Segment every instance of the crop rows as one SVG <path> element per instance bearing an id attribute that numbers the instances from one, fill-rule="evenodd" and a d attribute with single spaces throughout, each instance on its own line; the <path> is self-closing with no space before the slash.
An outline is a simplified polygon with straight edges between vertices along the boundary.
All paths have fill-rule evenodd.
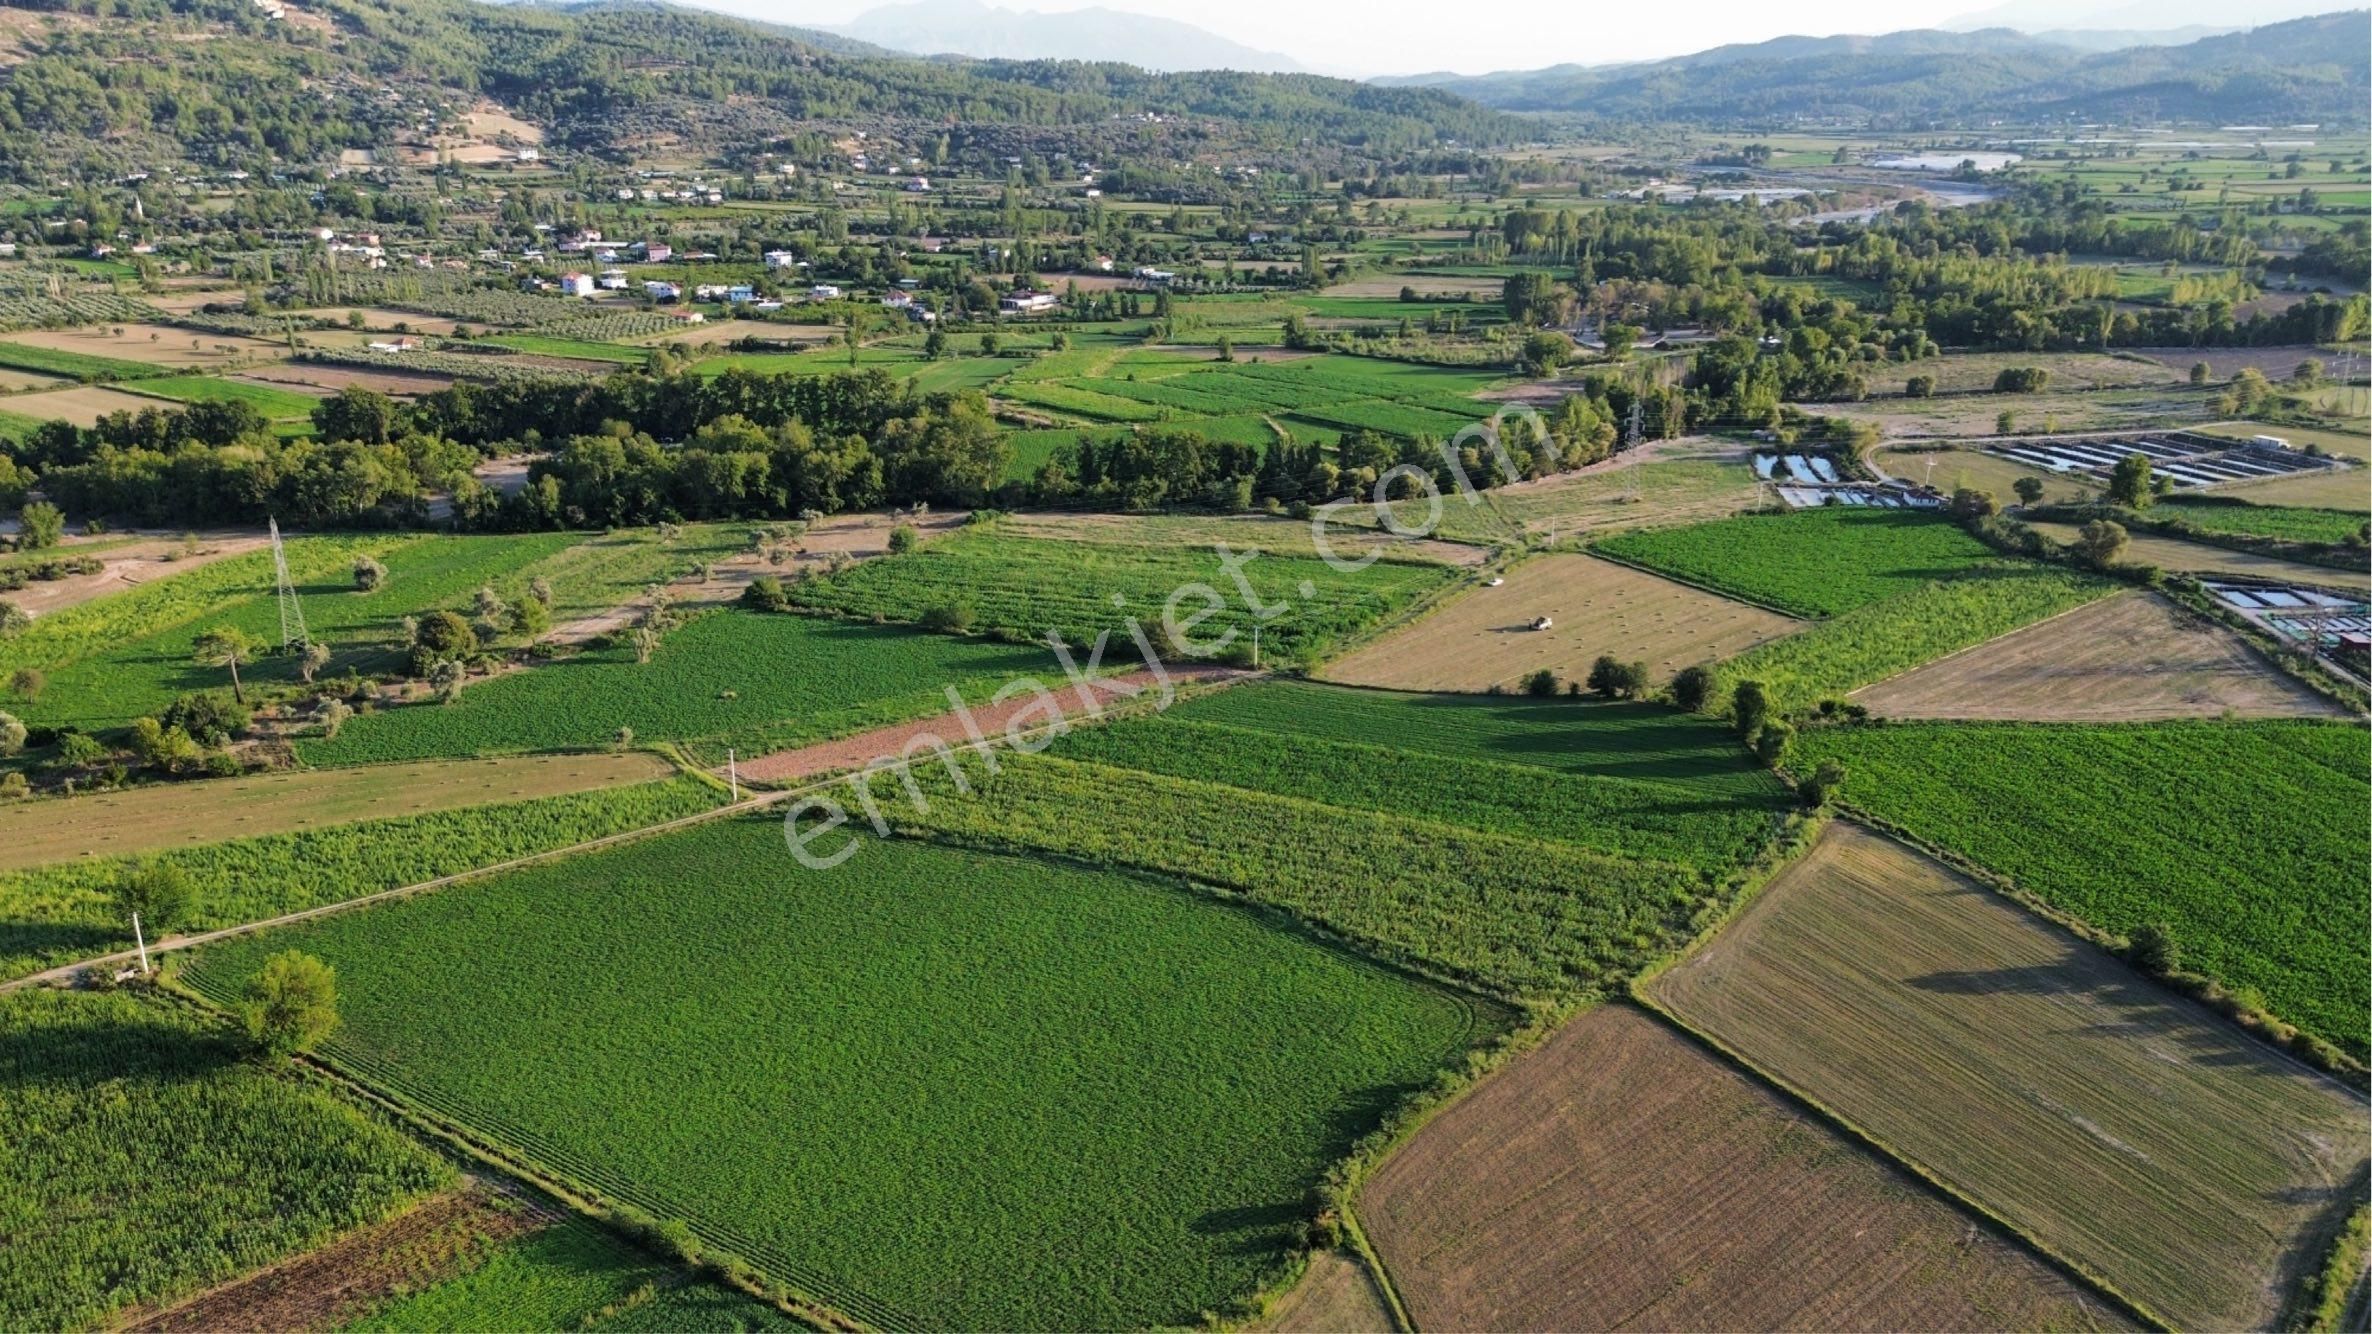
<path id="1" fill-rule="evenodd" d="M 1655 705 L 1370 690 L 1278 681 L 1218 692 L 1178 704 L 1167 717 L 1267 731 L 1296 746 L 1306 739 L 1370 745 L 1427 757 L 1521 765 L 1567 773 L 1671 784 L 1751 805 L 1768 801 L 1778 786 L 1733 737 L 1705 721 Z"/>
<path id="2" fill-rule="evenodd" d="M 1318 559 L 1264 554 L 1243 566 L 1243 575 L 1265 605 L 1283 608 L 1264 624 L 1246 605 L 1213 551 L 1124 548 L 966 532 L 898 558 L 865 563 L 839 575 L 798 585 L 791 593 L 798 604 L 847 615 L 917 622 L 933 611 L 962 607 L 977 626 L 1040 642 L 1051 629 L 1079 647 L 1110 631 L 1113 658 L 1137 657 L 1124 619 L 1134 616 L 1157 647 L 1162 644 L 1164 604 L 1177 591 L 1180 620 L 1222 603 L 1208 619 L 1189 629 L 1189 638 L 1206 647 L 1227 636 L 1247 647 L 1255 624 L 1261 625 L 1264 661 L 1315 661 L 1342 640 L 1377 622 L 1452 575 L 1442 566 L 1381 560 L 1361 570 L 1341 573 Z"/>
<path id="3" fill-rule="evenodd" d="M 1020 384 L 1007 383 L 1000 391 L 1000 396 L 1020 402 L 1103 420 L 1122 422 L 1148 422 L 1162 419 L 1166 414 L 1158 407 L 1109 394 L 1058 383 L 1029 382 Z"/>
<path id="4" fill-rule="evenodd" d="M 1694 867 L 1598 855 L 1580 848 L 1155 774 L 1040 756 L 1008 756 L 995 776 L 968 758 L 972 794 L 957 797 L 939 766 L 914 775 L 926 782 L 927 810 L 910 805 L 896 780 L 873 779 L 878 802 L 894 825 L 1007 851 L 1050 853 L 1091 862 L 1172 874 L 1228 889 L 1346 938 L 1378 956 L 1508 996 L 1566 994 L 1619 980 L 1653 952 L 1678 945 L 1712 891 Z"/>
<path id="5" fill-rule="evenodd" d="M 34 269 L 0 274 L 0 329 L 63 328 L 89 324 L 143 322 L 158 319 L 161 313 L 147 303 L 118 293 L 109 284 L 89 282 L 76 275 Z"/>
<path id="6" fill-rule="evenodd" d="M 1762 681 L 1779 711 L 1793 712 L 1893 676 L 2116 591 L 2118 586 L 2095 576 L 2059 568 L 2004 561 L 1995 568 L 1978 567 L 1948 581 L 1931 584 L 1847 611 L 1756 647 L 1717 666 L 1713 705 L 1724 708 L 1739 681 Z"/>
<path id="7" fill-rule="evenodd" d="M 1686 527 L 1625 532 L 1596 543 L 1595 550 L 1679 579 L 1799 616 L 1831 616 L 2002 560 L 1993 550 L 1940 516 L 1866 508 L 1824 507 L 1777 514 L 1749 515 Z"/>
<path id="8" fill-rule="evenodd" d="M 39 989 L 0 996 L 0 1185 L 0 1215 L 9 1241 L 0 1248 L 0 1328 L 71 1329 L 104 1325 L 111 1315 L 134 1303 L 161 1304 L 319 1244 L 338 1233 L 379 1220 L 452 1175 L 437 1159 L 318 1088 L 273 1076 L 265 1067 L 243 1059 L 227 1033 L 180 1010 L 120 994 L 94 995 Z"/>
<path id="9" fill-rule="evenodd" d="M 50 348 L 26 343 L 0 340 L 0 367 L 63 376 L 86 381 L 128 380 L 164 373 L 164 369 L 153 364 Z"/>
<path id="10" fill-rule="evenodd" d="M 2168 497 L 2159 500 L 2148 513 L 2150 517 L 2176 518 L 2195 528 L 2214 533 L 2240 534 L 2298 542 L 2340 544 L 2359 536 L 2367 525 L 2364 512 L 2325 508 L 2219 503 L 2200 498 Z"/>
<path id="11" fill-rule="evenodd" d="M 397 369 L 429 374 L 502 381 L 595 380 L 610 372 L 606 371 L 563 369 L 555 366 L 506 364 L 502 358 L 433 351 L 378 352 L 363 348 L 313 348 L 303 353 L 301 359 L 323 364 L 355 366 L 378 369 Z"/>
<path id="12" fill-rule="evenodd" d="M 1188 1323 L 1269 1279 L 1305 1223 L 1295 1204 L 1383 1110 L 1380 1091 L 1420 1085 L 1475 1037 L 1477 1006 L 1160 883 L 907 841 L 867 842 L 836 870 L 800 871 L 772 820 L 732 820 L 494 879 L 460 893 L 421 896 L 204 950 L 192 982 L 217 993 L 275 950 L 301 947 L 338 967 L 345 1023 L 328 1054 L 415 1101 L 635 1204 L 885 1327 L 1112 1328 Z"/>
<path id="13" fill-rule="evenodd" d="M 1288 739 L 1272 731 L 1162 717 L 1081 730 L 1060 741 L 1051 752 L 1064 758 L 1218 783 L 1299 799 L 1574 845 L 1600 852 L 1688 864 L 1717 871 L 1752 858 L 1769 841 L 1785 797 L 1774 782 L 1761 801 L 1717 802 L 1684 784 L 1548 771 L 1535 766 L 1431 754 L 1420 759 L 1394 747 L 1322 740 L 1305 734 Z"/>
<path id="14" fill-rule="evenodd" d="M 571 1218 L 502 1243 L 472 1269 L 431 1284 L 343 1327 L 351 1331 L 408 1331 L 428 1329 L 583 1329 L 590 1314 L 629 1301 L 638 1289 L 671 1280 L 669 1269 L 591 1220 Z M 705 1283 L 685 1285 L 695 1291 L 722 1292 Z M 735 1298 L 744 1307 L 761 1310 L 743 1298 Z M 616 1328 L 607 1320 L 594 1327 Z"/>
<path id="15" fill-rule="evenodd" d="M 621 788 L 409 816 L 217 843 L 158 854 L 153 860 L 182 868 L 198 895 L 188 930 L 217 929 L 347 900 L 694 814 L 717 803 L 711 788 L 682 778 Z M 117 921 L 106 896 L 131 859 L 95 858 L 0 875 L 0 979 L 18 977 L 56 964 L 132 946 L 128 923 Z"/>
<path id="16" fill-rule="evenodd" d="M 1848 800 L 2006 876 L 2054 905 L 2107 930 L 2126 934 L 2151 921 L 2170 925 L 2186 966 L 2260 993 L 2275 1013 L 2363 1057 L 2372 1002 L 2362 859 L 2372 833 L 2363 729 L 2298 721 L 2134 725 L 1898 724 L 1808 729 L 1799 737 L 1799 766 L 1834 758 L 1848 767 Z"/>
<path id="17" fill-rule="evenodd" d="M 641 365 L 650 355 L 649 350 L 608 343 L 556 336 L 541 332 L 493 335 L 464 342 L 447 341 L 441 345 L 444 349 L 483 355 L 489 350 L 498 348 L 524 354 L 626 365 Z"/>
<path id="18" fill-rule="evenodd" d="M 597 342 L 608 342 L 666 332 L 680 327 L 676 320 L 667 315 L 651 311 L 628 311 L 597 314 L 574 319 L 565 319 L 539 327 L 538 332 L 549 337 Z"/>

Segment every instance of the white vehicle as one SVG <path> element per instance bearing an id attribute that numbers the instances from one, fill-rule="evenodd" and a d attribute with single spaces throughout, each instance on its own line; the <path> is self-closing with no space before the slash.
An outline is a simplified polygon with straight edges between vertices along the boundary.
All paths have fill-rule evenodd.
<path id="1" fill-rule="evenodd" d="M 1498 587 L 1503 585 L 1505 581 L 1503 577 L 1493 577 L 1487 581 L 1486 587 Z"/>
<path id="2" fill-rule="evenodd" d="M 1551 628 L 1554 620 L 1548 616 L 1542 616 L 1535 619 L 1531 624 L 1530 629 L 1537 631 L 1542 631 Z"/>

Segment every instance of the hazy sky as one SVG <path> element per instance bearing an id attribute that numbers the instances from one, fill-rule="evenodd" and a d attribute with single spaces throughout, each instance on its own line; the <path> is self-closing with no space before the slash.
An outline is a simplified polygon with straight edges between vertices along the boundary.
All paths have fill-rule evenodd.
<path id="1" fill-rule="evenodd" d="M 1415 0 L 991 0 L 1003 8 L 1052 12 L 1096 5 L 1182 20 L 1258 49 L 1283 52 L 1314 71 L 1358 75 L 1450 69 L 1465 73 L 1531 68 L 1568 61 L 1590 63 L 1654 58 L 1790 34 L 1872 33 L 1935 25 L 1990 4 L 1991 0 L 1822 0 L 1809 5 L 1772 4 L 1765 0 L 1692 0 L 1678 4 L 1592 3 L 1588 0 L 1491 0 L 1462 6 Z M 841 24 L 887 0 L 695 0 L 704 7 L 795 25 Z"/>

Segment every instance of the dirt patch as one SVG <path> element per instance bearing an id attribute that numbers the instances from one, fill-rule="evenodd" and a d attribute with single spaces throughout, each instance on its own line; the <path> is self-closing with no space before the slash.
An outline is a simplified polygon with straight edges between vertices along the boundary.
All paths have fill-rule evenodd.
<path id="1" fill-rule="evenodd" d="M 287 349 L 281 344 L 257 338 L 206 332 L 155 324 L 125 323 L 72 329 L 16 331 L 0 337 L 11 343 L 176 368 L 217 365 L 284 355 Z"/>
<path id="2" fill-rule="evenodd" d="M 1893 840 L 1837 822 L 1704 947 L 1651 984 L 1659 1000 L 1748 1059 L 1854 1122 L 1879 1141 L 2161 1314 L 2174 1328 L 2266 1329 L 2335 1214 L 2357 1192 L 2369 1148 L 2362 1097 L 2262 1044 L 2207 1008 L 2148 982 L 2114 957 L 2039 921 L 2005 899 Z M 2026 1322 L 1976 1319 L 1985 1328 Z"/>
<path id="3" fill-rule="evenodd" d="M 96 386 L 77 387 L 11 396 L 0 404 L 0 410 L 38 420 L 64 420 L 83 427 L 92 426 L 101 416 L 120 411 L 137 412 L 147 408 L 170 409 L 173 405 L 160 400 Z"/>
<path id="4" fill-rule="evenodd" d="M 260 548 L 268 539 L 253 534 L 230 534 L 200 538 L 193 549 L 180 540 L 157 539 L 110 547 L 98 555 L 105 563 L 100 572 L 54 580 L 29 582 L 24 588 L 7 595 L 8 600 L 29 615 L 37 617 L 208 565 L 213 562 Z M 70 544 L 57 552 L 63 558 L 77 554 Z"/>
<path id="5" fill-rule="evenodd" d="M 1336 1249 L 1313 1253 L 1302 1281 L 1278 1302 L 1256 1329 L 1289 1334 L 1388 1334 L 1396 1328 L 1382 1293 L 1364 1261 L 1353 1254 Z"/>
<path id="6" fill-rule="evenodd" d="M 2173 371 L 2186 375 L 2193 364 L 2204 362 L 2210 367 L 2210 379 L 2217 382 L 2227 381 L 2246 368 L 2255 368 L 2272 381 L 2287 380 L 2302 360 L 2315 359 L 2330 367 L 2334 361 L 2332 354 L 2317 346 L 2309 344 L 2254 347 L 2191 348 L 2187 347 L 2145 347 L 2129 349 L 2136 354 L 2152 358 Z"/>
<path id="7" fill-rule="evenodd" d="M 57 387 L 69 383 L 66 378 L 11 369 L 0 368 L 0 393 L 13 393 Z"/>
<path id="8" fill-rule="evenodd" d="M 1328 297 L 1386 298 L 1396 299 L 1404 289 L 1411 289 L 1424 297 L 1465 296 L 1479 302 L 1497 302 L 1503 298 L 1504 280 L 1485 277 L 1456 277 L 1445 275 L 1411 274 L 1399 277 L 1386 276 L 1362 278 L 1326 287 L 1320 295 Z"/>
<path id="9" fill-rule="evenodd" d="M 1850 697 L 1883 717 L 2081 722 L 2120 722 L 2192 717 L 2344 716 L 2344 710 L 2279 672 L 2232 632 L 2150 593 L 2137 591 L 2092 603 L 1856 692 Z"/>
<path id="10" fill-rule="evenodd" d="M 451 387 L 452 378 L 422 372 L 388 371 L 305 362 L 289 362 L 230 377 L 305 392 L 318 391 L 327 396 L 348 387 L 366 388 L 398 398 L 413 397 Z"/>
<path id="11" fill-rule="evenodd" d="M 359 766 L 349 769 L 285 771 L 224 780 L 151 785 L 0 806 L 0 869 L 16 869 L 92 856 L 118 856 L 472 806 L 498 804 L 654 781 L 672 772 L 668 763 L 646 752 L 623 752 Z"/>
<path id="12" fill-rule="evenodd" d="M 1136 546 L 1151 545 L 1209 546 L 1216 543 L 1280 554 L 1317 555 L 1309 521 L 1259 515 L 1200 516 L 1049 513 L 1014 515 L 1005 521 L 1010 532 L 1034 538 Z M 1353 560 L 1375 549 L 1396 557 L 1467 567 L 1481 564 L 1490 556 L 1487 548 L 1466 543 L 1399 537 L 1380 530 L 1346 527 L 1327 531 L 1328 546 L 1340 557 Z"/>
<path id="13" fill-rule="evenodd" d="M 771 574 L 787 580 L 802 570 L 822 570 L 835 559 L 863 560 L 886 554 L 890 535 L 898 525 L 913 526 L 924 540 L 957 529 L 969 520 L 967 511 L 951 511 L 921 516 L 895 516 L 876 513 L 833 516 L 813 523 L 794 544 L 795 552 L 784 564 L 775 565 L 753 551 L 713 563 L 705 580 L 692 575 L 665 588 L 668 601 L 677 608 L 714 605 L 734 601 L 757 576 Z M 651 601 L 645 596 L 599 614 L 558 625 L 550 638 L 560 644 L 579 644 L 603 635 L 615 634 L 638 623 Z"/>
<path id="14" fill-rule="evenodd" d="M 683 326 L 655 334 L 618 340 L 625 344 L 648 345 L 673 342 L 697 347 L 714 342 L 721 350 L 744 338 L 795 346 L 811 346 L 829 342 L 838 336 L 836 330 L 823 325 L 802 325 L 742 319 L 724 319 Z M 687 290 L 695 284 L 686 283 Z"/>
<path id="15" fill-rule="evenodd" d="M 448 335 L 463 321 L 389 308 L 369 307 L 331 306 L 311 308 L 295 313 L 344 327 L 352 314 L 359 313 L 364 319 L 363 329 L 375 331 L 394 331 L 397 324 L 406 325 L 408 333 L 426 335 Z"/>
<path id="16" fill-rule="evenodd" d="M 1640 1011 L 1613 1004 L 1583 1014 L 1426 1127 L 1373 1176 L 1359 1197 L 1360 1216 L 1419 1329 L 1793 1329 L 1872 1330 L 2123 1327 L 2113 1315 L 2022 1251 L 1981 1231 L 1955 1210 Z"/>
<path id="17" fill-rule="evenodd" d="M 1800 621 L 1588 555 L 1560 553 L 1536 557 L 1513 568 L 1502 587 L 1477 587 L 1417 621 L 1324 667 L 1323 679 L 1361 685 L 1418 690 L 1481 690 L 1492 686 L 1513 687 L 1525 676 L 1544 667 L 1567 681 L 1585 679 L 1591 663 L 1601 654 L 1647 663 L 1651 677 L 1660 683 L 1688 665 L 1721 659 L 1802 628 Z M 1552 618 L 1550 629 L 1535 631 L 1528 626 L 1539 615 Z"/>
<path id="18" fill-rule="evenodd" d="M 1042 701 L 1034 692 L 1000 703 L 970 708 L 971 727 L 952 712 L 831 741 L 767 755 L 739 765 L 742 778 L 767 784 L 786 784 L 820 775 L 860 768 L 879 758 L 900 756 L 909 742 L 929 736 L 958 747 L 970 741 L 973 726 L 992 740 L 1018 719 L 1024 722 L 1024 731 L 1051 724 Z M 1148 671 L 1095 681 L 1088 688 L 1096 695 L 1096 706 L 1127 701 L 1158 685 L 1158 679 Z M 1252 677 L 1260 673 L 1214 666 L 1172 666 L 1167 669 L 1172 684 L 1227 682 Z M 1055 704 L 1065 718 L 1075 717 L 1088 708 L 1075 687 L 1054 689 Z"/>
<path id="19" fill-rule="evenodd" d="M 478 1256 L 503 1243 L 550 1225 L 558 1215 L 473 1182 L 455 1191 L 437 1195 L 398 1217 L 355 1231 L 320 1248 L 214 1290 L 180 1306 L 130 1322 L 126 1327 L 138 1331 L 308 1331 L 338 1328 L 397 1297 L 464 1270 Z"/>

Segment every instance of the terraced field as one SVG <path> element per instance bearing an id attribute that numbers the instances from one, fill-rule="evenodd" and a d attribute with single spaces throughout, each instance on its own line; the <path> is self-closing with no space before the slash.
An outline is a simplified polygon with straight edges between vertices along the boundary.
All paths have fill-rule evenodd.
<path id="1" fill-rule="evenodd" d="M 772 820 L 733 821 L 204 951 L 192 980 L 217 995 L 268 952 L 299 946 L 338 967 L 346 1025 L 327 1048 L 336 1061 L 662 1218 L 677 1218 L 767 1272 L 879 1325 L 1116 1326 L 1188 1322 L 1252 1291 L 1297 1236 L 1317 1174 L 1389 1106 L 1501 1021 L 1472 1003 L 1264 924 L 1251 914 L 1129 876 L 897 842 L 871 846 L 834 872 L 799 871 Z"/>

